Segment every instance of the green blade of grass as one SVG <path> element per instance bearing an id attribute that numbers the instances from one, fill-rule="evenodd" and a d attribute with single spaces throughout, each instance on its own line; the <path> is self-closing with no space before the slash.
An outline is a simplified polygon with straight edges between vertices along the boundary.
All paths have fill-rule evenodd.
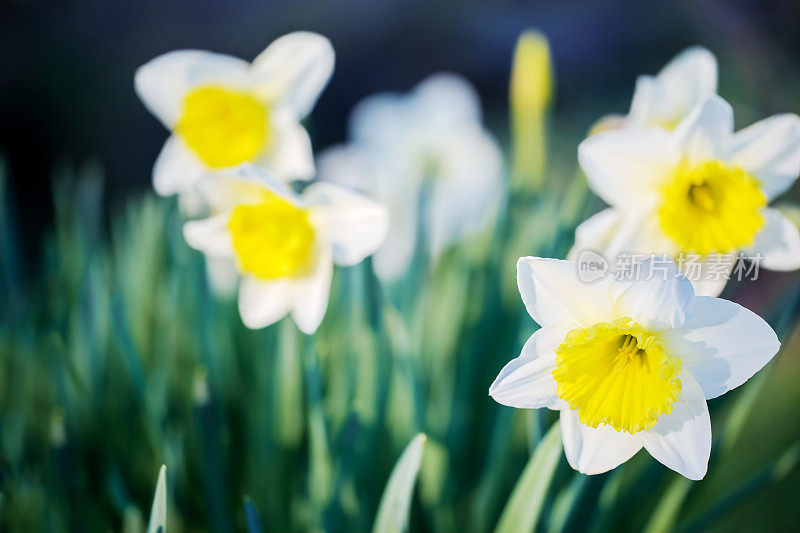
<path id="1" fill-rule="evenodd" d="M 167 508 L 166 497 L 166 466 L 162 465 L 159 472 L 157 484 L 151 511 L 147 533 L 166 533 Z"/>
<path id="2" fill-rule="evenodd" d="M 373 533 L 398 533 L 407 529 L 408 519 L 413 490 L 422 459 L 426 438 L 425 434 L 418 434 L 407 446 L 393 469 L 381 499 L 373 529 Z"/>
<path id="3" fill-rule="evenodd" d="M 524 469 L 502 513 L 495 531 L 499 533 L 515 533 L 532 532 L 536 526 L 547 492 L 560 458 L 562 446 L 559 423 L 552 426 L 531 457 Z"/>

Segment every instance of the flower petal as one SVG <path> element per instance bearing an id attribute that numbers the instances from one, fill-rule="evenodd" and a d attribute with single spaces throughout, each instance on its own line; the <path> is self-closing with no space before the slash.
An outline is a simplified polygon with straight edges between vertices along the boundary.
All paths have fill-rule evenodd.
<path id="1" fill-rule="evenodd" d="M 566 257 L 570 260 L 576 260 L 581 251 L 590 250 L 603 254 L 606 249 L 618 226 L 622 217 L 621 213 L 617 210 L 613 208 L 607 208 L 583 221 L 576 229 L 575 236 L 575 244 Z"/>
<path id="2" fill-rule="evenodd" d="M 797 226 L 777 209 L 767 208 L 763 212 L 766 219 L 766 225 L 758 235 L 752 248 L 754 254 L 760 255 L 761 266 L 771 270 L 784 271 L 796 270 L 800 268 L 800 231 Z"/>
<path id="3" fill-rule="evenodd" d="M 716 95 L 712 95 L 690 113 L 676 128 L 674 132 L 677 147 L 683 156 L 691 163 L 698 163 L 712 159 L 728 160 L 733 132 L 733 109 L 724 99 Z"/>
<path id="4" fill-rule="evenodd" d="M 161 55 L 151 60 L 137 69 L 134 79 L 135 90 L 144 105 L 170 130 L 178 120 L 182 111 L 184 98 L 191 89 L 199 85 L 214 84 L 244 88 L 249 84 L 249 63 L 236 57 L 199 50 L 178 50 Z"/>
<path id="5" fill-rule="evenodd" d="M 418 116 L 424 117 L 433 127 L 444 128 L 455 130 L 464 125 L 474 125 L 481 122 L 481 107 L 479 98 L 475 90 L 469 82 L 459 75 L 448 73 L 439 73 L 430 76 L 418 84 L 409 97 L 415 100 L 415 105 Z"/>
<path id="6" fill-rule="evenodd" d="M 693 303 L 695 295 L 691 282 L 679 272 L 675 262 L 670 258 L 652 258 L 641 262 L 635 267 L 633 279 L 612 284 L 609 289 L 609 293 L 620 315 L 629 317 L 638 323 L 653 329 L 676 328 L 681 326 L 694 315 Z"/>
<path id="7" fill-rule="evenodd" d="M 233 245 L 228 227 L 230 216 L 230 212 L 226 212 L 204 219 L 186 222 L 183 228 L 184 238 L 191 247 L 201 251 L 209 256 L 219 258 L 230 258 L 234 257 Z"/>
<path id="8" fill-rule="evenodd" d="M 315 169 L 311 141 L 305 128 L 295 119 L 287 113 L 279 113 L 273 120 L 275 135 L 272 146 L 257 160 L 257 165 L 262 167 L 278 178 L 284 181 L 299 180 L 309 180 L 315 176 Z"/>
<path id="9" fill-rule="evenodd" d="M 794 114 L 780 114 L 760 121 L 734 134 L 731 150 L 731 161 L 758 178 L 765 193 L 769 199 L 773 199 L 791 187 L 800 173 L 800 117 Z"/>
<path id="10" fill-rule="evenodd" d="M 324 317 L 327 307 L 333 272 L 333 263 L 330 249 L 324 244 L 319 246 L 317 262 L 315 269 L 309 277 L 297 282 L 294 290 L 296 295 L 291 312 L 293 320 L 302 332 L 310 335 L 316 331 Z"/>
<path id="11" fill-rule="evenodd" d="M 253 165 L 248 164 L 232 169 L 207 174 L 197 184 L 196 189 L 213 212 L 229 210 L 240 204 L 256 204 L 263 201 L 265 189 L 281 197 L 294 204 L 300 204 L 301 200 L 287 184 L 274 178 L 262 169 Z"/>
<path id="12" fill-rule="evenodd" d="M 580 164 L 593 191 L 611 206 L 627 207 L 637 205 L 657 195 L 657 188 L 672 163 L 673 155 L 669 135 L 664 131 L 652 129 L 625 129 L 607 131 L 595 134 L 580 143 L 578 151 Z"/>
<path id="13" fill-rule="evenodd" d="M 721 299 L 701 296 L 695 298 L 695 315 L 681 328 L 664 334 L 664 341 L 668 351 L 679 356 L 685 369 L 691 373 L 702 389 L 707 399 L 712 399 L 742 384 L 768 363 L 779 349 L 780 343 L 774 331 L 761 317 L 736 303 Z"/>
<path id="14" fill-rule="evenodd" d="M 682 387 L 671 413 L 661 416 L 657 424 L 652 428 L 637 434 L 647 451 L 656 459 L 669 468 L 692 480 L 700 480 L 705 476 L 711 449 L 712 438 L 710 418 L 703 391 L 692 376 L 684 371 L 680 376 Z"/>
<path id="15" fill-rule="evenodd" d="M 674 58 L 655 77 L 642 76 L 638 79 L 629 117 L 631 123 L 638 126 L 644 126 L 658 124 L 668 124 L 682 119 L 697 105 L 707 97 L 715 93 L 717 86 L 717 65 L 715 57 L 706 49 L 699 47 L 693 47 L 683 51 Z"/>
<path id="16" fill-rule="evenodd" d="M 696 296 L 708 296 L 715 297 L 721 294 L 731 276 L 731 273 L 737 261 L 737 256 L 733 254 L 724 254 L 720 255 L 712 255 L 702 260 L 699 256 L 695 256 L 697 260 L 695 265 L 691 265 L 691 261 L 687 261 L 682 266 L 682 270 L 692 283 Z"/>
<path id="17" fill-rule="evenodd" d="M 642 447 L 641 442 L 634 436 L 625 432 L 618 432 L 609 426 L 603 424 L 594 429 L 579 422 L 577 411 L 570 409 L 561 410 L 560 414 L 562 437 L 565 453 L 569 463 L 573 469 L 585 474 L 599 474 L 610 470 L 620 465 L 635 455 Z"/>
<path id="18" fill-rule="evenodd" d="M 329 40 L 320 34 L 305 31 L 289 33 L 275 40 L 253 61 L 251 71 L 260 92 L 270 99 L 288 107 L 299 118 L 305 117 L 313 107 L 332 75 L 335 59 L 334 51 Z"/>
<path id="19" fill-rule="evenodd" d="M 570 261 L 532 257 L 523 257 L 517 261 L 517 278 L 519 290 L 526 308 L 533 319 L 543 327 L 553 324 L 566 323 L 574 325 L 589 326 L 599 322 L 610 321 L 614 316 L 612 304 L 607 288 L 613 279 L 609 274 L 592 283 L 583 283 L 578 277 L 578 264 Z"/>
<path id="20" fill-rule="evenodd" d="M 554 324 L 538 330 L 530 337 L 523 347 L 520 355 L 505 365 L 491 386 L 489 392 L 495 401 L 503 405 L 519 408 L 537 408 L 548 407 L 554 409 L 566 408 L 566 404 L 556 396 L 556 383 L 551 373 L 555 368 L 555 350 L 564 339 L 572 325 Z"/>
<path id="21" fill-rule="evenodd" d="M 416 210 L 406 208 L 402 203 L 398 202 L 390 208 L 390 222 L 387 235 L 383 244 L 373 256 L 373 266 L 376 274 L 382 281 L 391 282 L 397 280 L 406 272 L 412 259 L 416 245 L 417 221 Z"/>
<path id="22" fill-rule="evenodd" d="M 259 280 L 250 276 L 242 278 L 239 288 L 238 306 L 241 318 L 246 327 L 253 329 L 263 328 L 276 322 L 285 316 L 290 310 L 294 304 L 295 293 L 292 279 L 282 279 L 267 281 Z"/>
<path id="23" fill-rule="evenodd" d="M 206 272 L 207 278 L 212 289 L 216 295 L 227 298 L 235 297 L 240 279 L 240 276 L 234 260 L 230 258 L 210 257 L 206 257 Z"/>
<path id="24" fill-rule="evenodd" d="M 156 192 L 162 196 L 168 196 L 186 191 L 201 178 L 207 170 L 205 166 L 184 143 L 178 136 L 172 135 L 167 140 L 156 160 L 153 170 L 153 185 Z"/>
<path id="25" fill-rule="evenodd" d="M 336 263 L 345 266 L 355 265 L 376 251 L 383 243 L 387 234 L 389 223 L 389 216 L 386 207 L 367 197 L 330 183 L 318 182 L 311 185 L 304 191 L 303 198 L 310 205 L 315 226 L 325 240 L 333 245 L 333 258 Z"/>
<path id="26" fill-rule="evenodd" d="M 426 213 L 430 233 L 428 239 L 432 253 L 435 257 L 447 246 L 484 228 L 497 212 L 502 201 L 505 187 L 502 177 L 502 153 L 497 143 L 488 133 L 473 125 L 450 133 L 438 149 L 440 171 L 434 180 L 432 193 Z"/>

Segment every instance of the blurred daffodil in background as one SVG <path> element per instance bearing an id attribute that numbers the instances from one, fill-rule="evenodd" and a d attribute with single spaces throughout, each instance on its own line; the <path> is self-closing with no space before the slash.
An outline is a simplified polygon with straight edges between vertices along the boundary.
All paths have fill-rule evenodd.
<path id="1" fill-rule="evenodd" d="M 672 130 L 634 128 L 603 132 L 589 137 L 579 147 L 579 161 L 591 188 L 611 206 L 578 226 L 573 257 L 586 248 L 601 251 L 612 265 L 621 254 L 667 254 L 678 259 L 698 294 L 716 296 L 723 290 L 740 251 L 770 270 L 794 270 L 800 267 L 800 233 L 795 225 L 776 209 L 767 207 L 768 202 L 791 187 L 800 172 L 800 117 L 793 114 L 776 115 L 733 133 L 733 108 L 719 96 L 711 96 L 702 102 Z M 709 276 L 709 268 L 725 270 L 721 276 Z"/>
<path id="2" fill-rule="evenodd" d="M 300 122 L 311 110 L 334 70 L 334 51 L 324 36 L 308 32 L 295 32 L 276 39 L 251 63 L 232 56 L 197 50 L 178 50 L 157 57 L 138 69 L 135 76 L 136 93 L 147 107 L 172 133 L 158 157 L 153 170 L 153 186 L 158 194 L 192 193 L 192 185 L 207 172 L 232 168 L 245 163 L 255 164 L 281 180 L 309 180 L 315 172 L 310 138 Z"/>
<path id="3" fill-rule="evenodd" d="M 376 94 L 359 103 L 350 117 L 350 142 L 346 145 L 332 147 L 319 156 L 320 179 L 362 190 L 388 206 L 392 218 L 386 244 L 374 255 L 373 264 L 379 277 L 387 281 L 395 280 L 405 273 L 415 253 L 421 250 L 435 258 L 449 245 L 476 233 L 496 216 L 504 197 L 503 169 L 501 151 L 496 141 L 481 123 L 481 107 L 477 93 L 464 78 L 450 74 L 437 74 L 423 81 L 408 94 Z"/>
<path id="4" fill-rule="evenodd" d="M 317 330 L 327 308 L 334 262 L 344 266 L 355 265 L 371 254 L 383 244 L 389 225 L 388 213 L 385 207 L 361 195 L 334 184 L 319 182 L 311 185 L 300 195 L 295 194 L 290 188 L 254 167 L 245 167 L 235 174 L 209 176 L 198 184 L 199 193 L 214 214 L 207 219 L 186 222 L 183 232 L 189 245 L 203 252 L 212 259 L 225 260 L 243 276 L 239 289 L 239 309 L 243 322 L 250 328 L 265 327 L 290 314 L 301 331 L 310 334 Z"/>
<path id="5" fill-rule="evenodd" d="M 679 272 L 670 258 L 644 262 L 640 275 L 633 279 L 619 279 L 609 273 L 590 284 L 580 279 L 578 263 L 525 256 L 518 263 L 519 292 L 530 316 L 542 327 L 525 343 L 520 356 L 504 366 L 489 392 L 498 403 L 519 408 L 547 408 L 559 410 L 564 450 L 572 468 L 587 474 L 598 474 L 615 468 L 644 447 L 655 459 L 686 477 L 697 481 L 705 476 L 711 448 L 711 425 L 706 400 L 717 397 L 747 381 L 775 355 L 781 345 L 774 331 L 761 317 L 735 303 L 711 297 L 695 296 L 691 282 Z"/>

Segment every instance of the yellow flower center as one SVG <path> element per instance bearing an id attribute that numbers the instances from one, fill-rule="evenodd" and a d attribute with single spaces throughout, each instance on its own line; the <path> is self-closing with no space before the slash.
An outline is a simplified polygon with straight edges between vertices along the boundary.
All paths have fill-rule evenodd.
<path id="1" fill-rule="evenodd" d="M 299 276 L 308 272 L 311 266 L 315 233 L 307 211 L 272 193 L 264 193 L 261 203 L 239 205 L 233 210 L 228 225 L 239 268 L 244 272 L 261 279 L 271 279 Z"/>
<path id="2" fill-rule="evenodd" d="M 767 200 L 755 178 L 737 166 L 728 166 L 720 161 L 713 160 L 692 166 L 682 162 L 675 168 L 672 178 L 663 188 L 662 202 L 658 211 L 659 220 L 664 233 L 680 247 L 681 252 L 705 255 L 712 253 L 729 253 L 752 245 L 756 235 L 766 222 L 760 210 L 766 205 Z"/>
<path id="3" fill-rule="evenodd" d="M 605 423 L 618 431 L 625 431 L 631 434 L 651 428 L 656 424 L 660 415 L 670 413 L 682 386 L 678 377 L 681 367 L 679 359 L 666 356 L 661 344 L 655 336 L 628 318 L 623 318 L 607 323 L 599 323 L 587 328 L 577 328 L 568 332 L 563 342 L 556 350 L 556 369 L 551 372 L 557 382 L 557 396 L 567 402 L 570 408 L 577 410 L 580 422 L 592 428 Z"/>
<path id="4" fill-rule="evenodd" d="M 216 86 L 201 86 L 188 93 L 184 100 L 183 112 L 176 126 L 176 131 L 203 162 L 211 168 L 221 168 L 233 166 L 253 160 L 267 147 L 271 139 L 271 131 L 269 127 L 269 108 L 249 93 Z"/>

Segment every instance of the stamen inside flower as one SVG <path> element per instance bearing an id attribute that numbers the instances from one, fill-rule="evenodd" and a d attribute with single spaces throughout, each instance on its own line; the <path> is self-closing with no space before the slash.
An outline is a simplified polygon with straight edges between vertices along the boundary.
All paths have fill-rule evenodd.
<path id="1" fill-rule="evenodd" d="M 656 424 L 660 415 L 670 413 L 682 386 L 678 378 L 681 368 L 679 359 L 668 356 L 655 336 L 629 318 L 622 318 L 612 322 L 596 324 L 588 328 L 577 328 L 568 332 L 563 342 L 556 350 L 556 369 L 551 372 L 557 382 L 557 396 L 568 403 L 569 407 L 577 410 L 580 422 L 595 428 L 604 423 L 619 431 L 625 431 L 631 434 L 651 428 Z"/>
<path id="2" fill-rule="evenodd" d="M 208 85 L 199 87 L 188 93 L 184 100 L 183 112 L 176 126 L 176 131 L 193 151 L 211 168 L 221 168 L 233 166 L 253 160 L 269 145 L 271 138 L 271 131 L 269 127 L 269 108 L 248 92 Z"/>
<path id="3" fill-rule="evenodd" d="M 307 211 L 272 193 L 265 193 L 263 201 L 256 204 L 239 205 L 233 210 L 228 225 L 239 268 L 244 272 L 261 279 L 270 279 L 301 276 L 310 270 L 313 257 L 313 248 L 315 233 Z"/>
<path id="4" fill-rule="evenodd" d="M 756 179 L 739 167 L 727 165 L 720 161 L 713 160 L 692 166 L 686 163 L 679 164 L 675 169 L 672 178 L 663 189 L 661 205 L 658 212 L 659 220 L 664 233 L 679 246 L 681 252 L 705 255 L 713 253 L 729 253 L 752 245 L 757 234 L 766 223 L 761 211 L 767 201 Z"/>

